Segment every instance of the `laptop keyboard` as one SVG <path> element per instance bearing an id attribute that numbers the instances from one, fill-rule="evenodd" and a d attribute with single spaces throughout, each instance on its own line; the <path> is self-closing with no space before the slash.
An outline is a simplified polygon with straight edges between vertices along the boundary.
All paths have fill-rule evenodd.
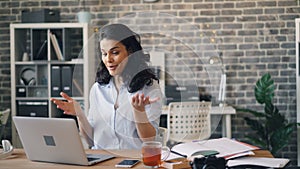
<path id="1" fill-rule="evenodd" d="M 103 154 L 87 154 L 87 158 L 88 162 L 94 162 L 103 161 L 113 158 L 114 156 Z"/>
<path id="2" fill-rule="evenodd" d="M 97 158 L 87 157 L 88 162 L 89 161 L 92 161 L 100 159 L 101 158 Z"/>

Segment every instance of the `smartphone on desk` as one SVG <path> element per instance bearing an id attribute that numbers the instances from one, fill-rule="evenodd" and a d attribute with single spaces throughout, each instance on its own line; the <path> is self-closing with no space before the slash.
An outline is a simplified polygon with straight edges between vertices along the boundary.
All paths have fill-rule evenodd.
<path id="1" fill-rule="evenodd" d="M 139 160 L 133 159 L 126 159 L 122 161 L 115 165 L 115 167 L 132 168 L 130 167 L 132 167 L 138 163 L 139 163 Z"/>

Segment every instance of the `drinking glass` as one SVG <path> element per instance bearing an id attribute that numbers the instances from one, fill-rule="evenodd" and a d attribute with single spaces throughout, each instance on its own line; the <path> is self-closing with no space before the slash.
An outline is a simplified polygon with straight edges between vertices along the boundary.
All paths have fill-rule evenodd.
<path id="1" fill-rule="evenodd" d="M 162 161 L 166 160 L 169 157 L 170 153 L 170 149 L 167 147 L 162 145 L 160 142 L 156 141 L 146 141 L 148 142 L 143 142 L 142 147 L 142 159 L 143 163 L 146 167 L 153 168 L 157 168 L 161 165 Z"/>

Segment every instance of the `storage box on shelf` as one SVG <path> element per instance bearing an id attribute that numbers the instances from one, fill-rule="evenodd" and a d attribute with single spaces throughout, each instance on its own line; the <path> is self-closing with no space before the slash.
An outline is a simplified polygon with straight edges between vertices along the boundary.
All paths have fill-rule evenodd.
<path id="1" fill-rule="evenodd" d="M 94 76 L 96 68 L 95 54 L 93 50 L 89 50 L 86 46 L 93 31 L 87 24 L 83 23 L 25 23 L 21 24 L 10 24 L 11 51 L 11 104 L 12 116 L 32 116 L 47 117 L 51 118 L 56 117 L 65 117 L 50 100 L 51 97 L 60 97 L 58 92 L 63 91 L 67 93 L 82 104 L 85 109 L 88 105 L 88 100 L 89 88 L 94 82 Z M 12 127 L 12 139 L 14 147 L 22 147 L 14 125 Z"/>

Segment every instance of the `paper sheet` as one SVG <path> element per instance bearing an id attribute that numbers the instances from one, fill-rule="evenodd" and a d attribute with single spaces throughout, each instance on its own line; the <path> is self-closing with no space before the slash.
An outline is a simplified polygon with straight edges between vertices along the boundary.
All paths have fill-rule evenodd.
<path id="1" fill-rule="evenodd" d="M 240 157 L 242 158 L 233 159 L 235 160 L 230 160 L 227 162 L 227 166 L 230 167 L 245 165 L 250 165 L 266 167 L 278 168 L 282 168 L 286 166 L 286 165 L 289 161 L 289 159 L 281 158 L 274 158 L 256 157 Z"/>

